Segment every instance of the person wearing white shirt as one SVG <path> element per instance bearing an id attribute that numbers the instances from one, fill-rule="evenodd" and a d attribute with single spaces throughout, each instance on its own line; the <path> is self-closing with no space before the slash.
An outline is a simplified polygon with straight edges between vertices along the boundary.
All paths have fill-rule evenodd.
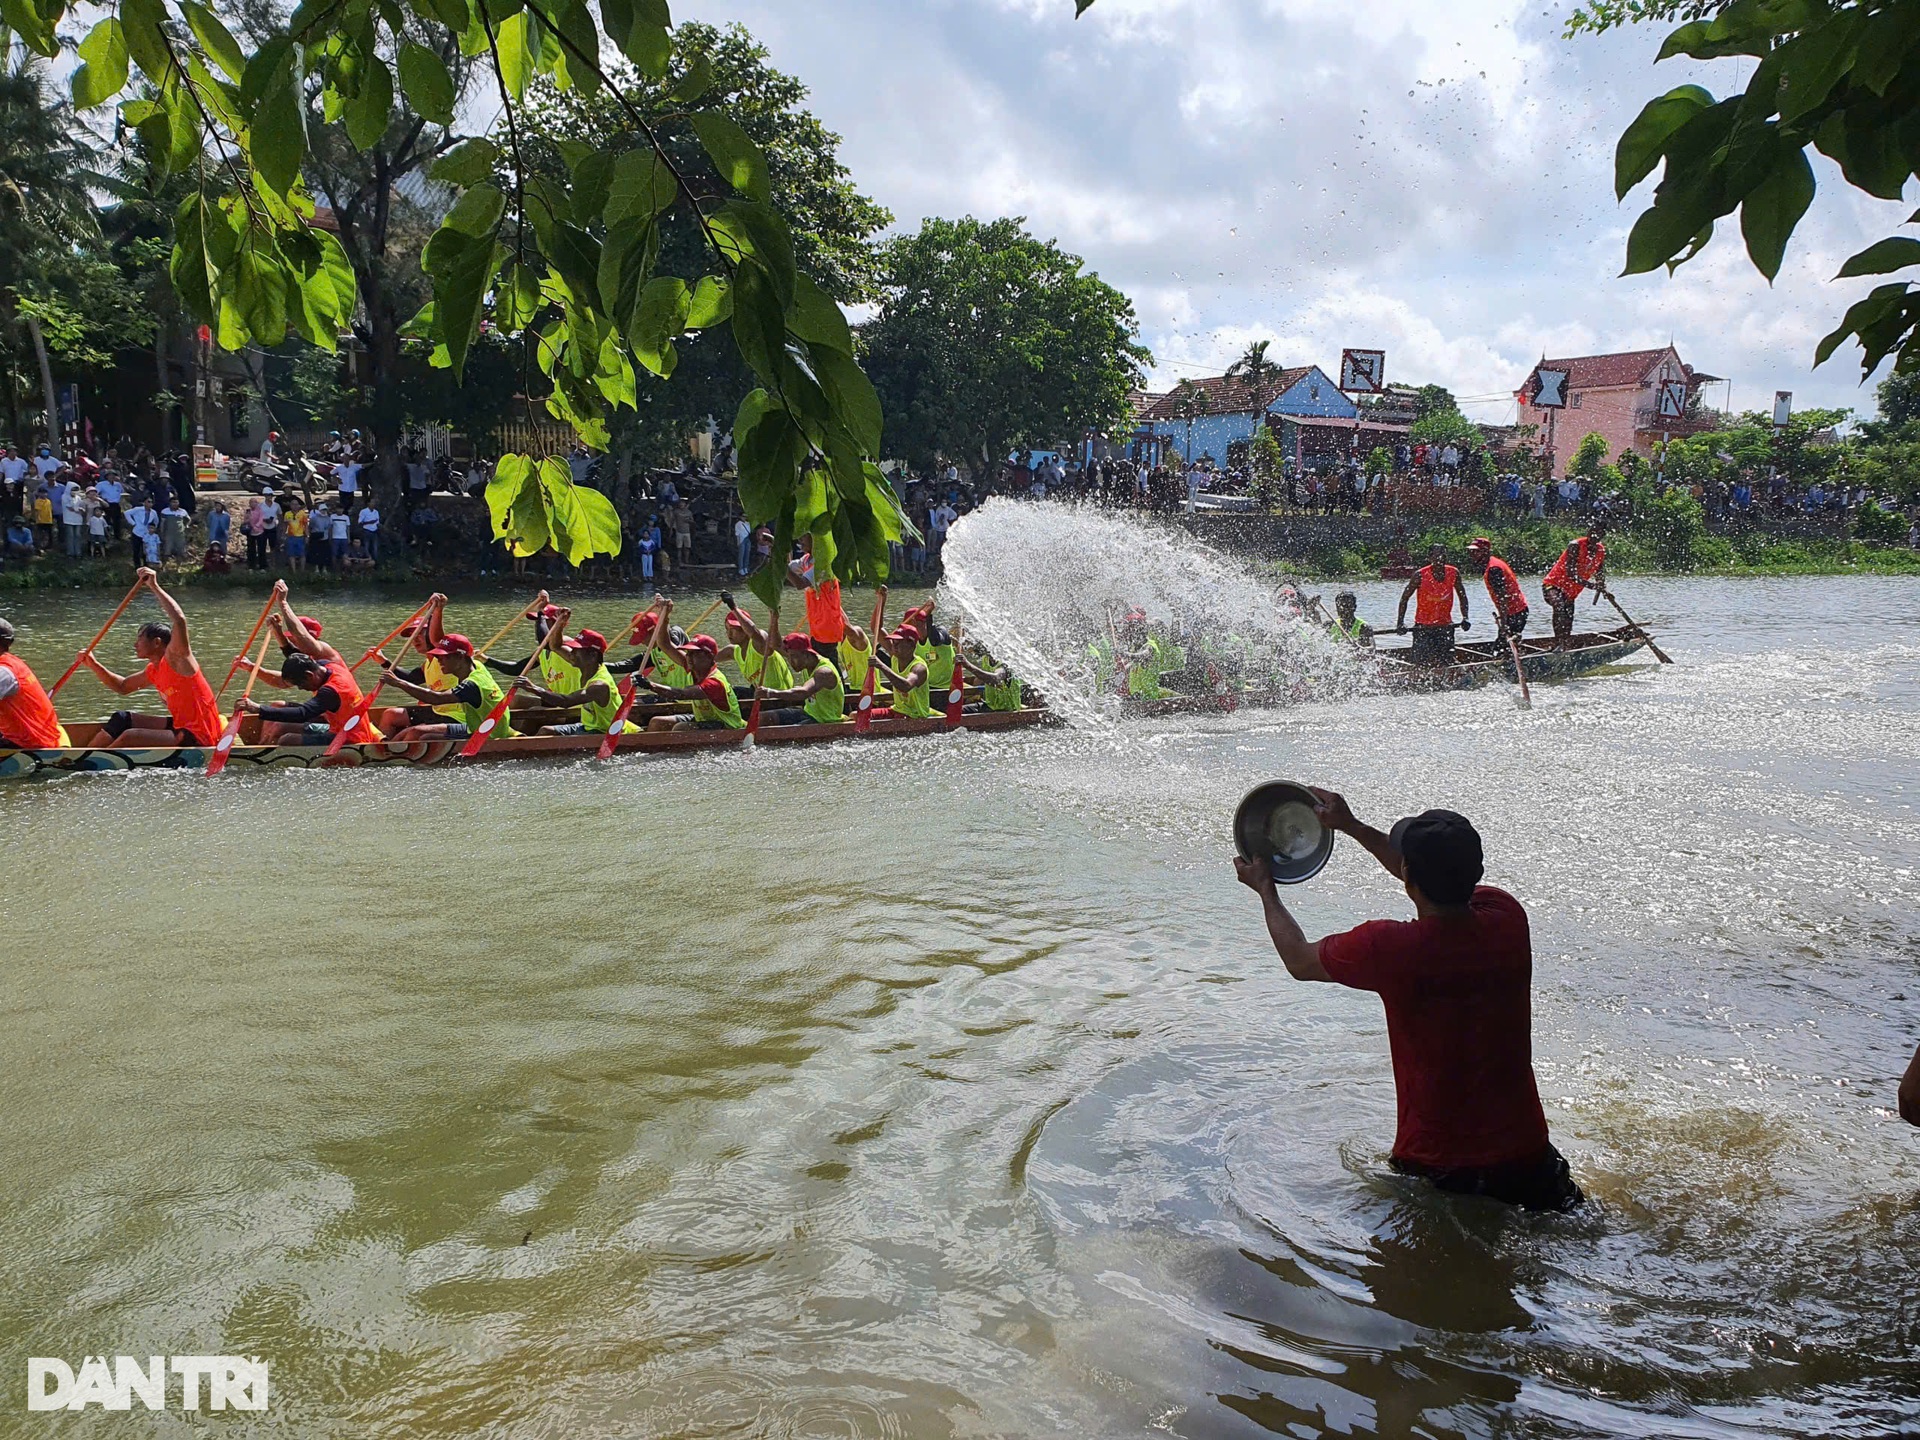
<path id="1" fill-rule="evenodd" d="M 328 517 L 328 530 L 332 559 L 332 568 L 338 571 L 344 571 L 346 558 L 350 548 L 351 518 L 343 501 L 342 509 Z"/>
<path id="2" fill-rule="evenodd" d="M 25 495 L 24 478 L 29 467 L 27 460 L 8 447 L 0 447 L 0 483 L 3 483 L 9 495 Z"/>
<path id="3" fill-rule="evenodd" d="M 136 556 L 140 561 L 150 563 L 158 560 L 160 518 L 150 503 L 143 500 L 128 513 L 133 548 Z"/>
<path id="4" fill-rule="evenodd" d="M 1205 473 L 1195 464 L 1186 474 L 1185 481 L 1188 513 L 1193 513 L 1197 508 L 1197 496 L 1206 483 Z"/>
<path id="5" fill-rule="evenodd" d="M 98 497 L 105 507 L 105 518 L 116 541 L 120 538 L 124 522 L 122 507 L 124 499 L 124 485 L 110 472 L 102 476 L 95 488 Z"/>
<path id="6" fill-rule="evenodd" d="M 49 446 L 41 445 L 32 463 L 38 478 L 44 481 L 48 480 L 64 467 L 64 461 L 53 453 Z"/>
<path id="7" fill-rule="evenodd" d="M 738 575 L 745 577 L 750 573 L 752 556 L 751 543 L 753 528 L 743 515 L 736 519 L 734 526 L 734 535 L 736 546 Z"/>
<path id="8" fill-rule="evenodd" d="M 343 498 L 354 496 L 358 490 L 358 479 L 363 467 L 362 463 L 356 459 L 350 459 L 335 466 L 335 476 L 339 492 Z"/>
<path id="9" fill-rule="evenodd" d="M 67 482 L 60 497 L 66 552 L 70 558 L 78 558 L 82 555 L 84 530 L 86 519 L 86 499 L 84 490 L 76 480 Z"/>
<path id="10" fill-rule="evenodd" d="M 380 512 L 369 499 L 368 504 L 361 509 L 356 517 L 365 540 L 367 558 L 377 563 L 379 557 L 378 550 L 378 541 L 381 519 Z"/>

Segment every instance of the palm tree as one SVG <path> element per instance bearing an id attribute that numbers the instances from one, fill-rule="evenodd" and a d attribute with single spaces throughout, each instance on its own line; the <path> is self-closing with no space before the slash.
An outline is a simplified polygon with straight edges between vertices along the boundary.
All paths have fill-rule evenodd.
<path id="1" fill-rule="evenodd" d="M 1191 380 L 1181 380 L 1176 386 L 1170 400 L 1170 407 L 1176 416 L 1184 419 L 1186 428 L 1185 460 L 1192 465 L 1192 433 L 1194 420 L 1207 410 L 1208 398 L 1205 388 Z"/>
<path id="2" fill-rule="evenodd" d="M 29 57 L 15 64 L 10 55 L 0 62 L 0 276 L 7 277 L 7 288 L 0 291 L 0 334 L 21 323 L 22 281 L 45 280 L 49 265 L 75 245 L 99 234 L 90 188 L 93 148 L 70 108 L 45 84 L 42 65 Z M 23 322 L 33 347 L 43 391 L 49 439 L 57 438 L 58 410 L 44 335 L 37 317 L 27 313 Z"/>
<path id="3" fill-rule="evenodd" d="M 1225 376 L 1242 380 L 1247 388 L 1250 408 L 1253 413 L 1256 431 L 1265 423 L 1262 412 L 1269 401 L 1265 396 L 1265 390 L 1281 375 L 1281 367 L 1269 361 L 1267 357 L 1271 341 L 1263 340 L 1251 343 L 1243 355 L 1228 368 Z"/>

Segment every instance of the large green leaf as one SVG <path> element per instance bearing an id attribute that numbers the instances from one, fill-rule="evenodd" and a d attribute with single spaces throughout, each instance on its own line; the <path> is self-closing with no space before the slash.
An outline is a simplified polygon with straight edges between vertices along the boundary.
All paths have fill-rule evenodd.
<path id="1" fill-rule="evenodd" d="M 498 146 L 485 138 L 471 138 L 461 142 L 440 157 L 431 168 L 431 179 L 462 187 L 475 185 L 491 177 L 499 156 Z"/>
<path id="2" fill-rule="evenodd" d="M 603 219 L 609 228 L 634 220 L 650 221 L 669 208 L 677 198 L 678 186 L 671 170 L 651 147 L 625 152 L 617 159 L 607 193 Z"/>
<path id="3" fill-rule="evenodd" d="M 1686 85 L 1671 91 L 1647 104 L 1621 137 L 1616 148 L 1615 172 L 1617 197 L 1622 198 L 1650 174 L 1664 152 L 1667 141 L 1687 121 L 1713 105 L 1713 97 L 1700 86 Z"/>
<path id="4" fill-rule="evenodd" d="M 95 107 L 117 96 L 126 84 L 129 72 L 129 57 L 125 34 L 118 18 L 109 16 L 96 24 L 79 45 L 78 53 L 83 63 L 74 71 L 71 86 L 75 107 L 82 110 Z"/>
<path id="5" fill-rule="evenodd" d="M 814 347 L 826 346 L 848 357 L 855 353 L 851 332 L 839 305 L 806 274 L 796 276 L 793 305 L 788 317 L 788 329 Z"/>
<path id="6" fill-rule="evenodd" d="M 1878 242 L 1850 258 L 1836 275 L 1837 279 L 1883 274 L 1920 264 L 1920 240 L 1907 237 L 1891 237 Z"/>
<path id="7" fill-rule="evenodd" d="M 439 54 L 418 43 L 408 42 L 401 46 L 398 56 L 398 67 L 402 90 L 416 113 L 432 123 L 445 125 L 453 122 L 456 97 L 454 82 L 446 64 Z"/>
<path id="8" fill-rule="evenodd" d="M 264 184 L 284 195 L 297 182 L 306 153 L 305 111 L 300 78 L 291 53 L 278 68 L 256 108 L 250 129 L 250 153 L 256 173 Z"/>
<path id="9" fill-rule="evenodd" d="M 490 182 L 481 182 L 465 190 L 446 216 L 445 225 L 470 236 L 489 237 L 493 235 L 504 213 L 506 201 L 503 193 Z"/>
<path id="10" fill-rule="evenodd" d="M 364 153 L 373 149 L 384 136 L 391 116 L 393 95 L 392 77 L 384 62 L 374 57 L 360 78 L 360 92 L 345 103 L 344 120 L 349 140 L 356 149 Z"/>
<path id="11" fill-rule="evenodd" d="M 737 122 L 726 116 L 710 111 L 702 111 L 691 116 L 691 123 L 720 176 L 735 190 L 753 200 L 766 201 L 771 198 L 766 156 Z"/>
<path id="12" fill-rule="evenodd" d="M 639 292 L 627 330 L 627 339 L 635 359 L 661 378 L 670 378 L 675 364 L 675 352 L 671 340 L 683 333 L 690 302 L 690 292 L 684 281 L 673 277 L 657 277 L 648 281 Z"/>
<path id="13" fill-rule="evenodd" d="M 1789 238 L 1815 196 L 1815 177 L 1803 150 L 1789 147 L 1763 182 L 1747 195 L 1741 210 L 1742 232 L 1750 258 L 1770 283 L 1777 276 Z"/>
<path id="14" fill-rule="evenodd" d="M 882 406 L 874 386 L 859 364 L 849 355 L 836 350 L 815 346 L 811 351 L 816 373 L 836 413 L 846 425 L 866 457 L 879 458 L 881 454 L 883 423 Z"/>
<path id="15" fill-rule="evenodd" d="M 455 376 L 464 374 L 464 362 L 478 328 L 484 298 L 504 253 L 490 235 L 473 235 L 446 225 L 431 237 L 423 255 L 423 266 L 433 278 L 436 314 Z"/>
<path id="16" fill-rule="evenodd" d="M 181 0 L 180 9 L 203 52 L 233 83 L 241 82 L 245 69 L 245 58 L 238 42 L 225 25 L 211 9 L 195 0 Z"/>
<path id="17" fill-rule="evenodd" d="M 119 17 L 125 44 L 133 62 L 155 85 L 163 82 L 172 72 L 171 56 L 165 32 L 165 10 L 161 0 L 121 0 Z"/>
<path id="18" fill-rule="evenodd" d="M 498 72 L 512 99 L 516 102 L 521 99 L 534 74 L 535 59 L 528 15 L 522 10 L 499 22 L 495 32 L 495 47 L 498 58 Z"/>

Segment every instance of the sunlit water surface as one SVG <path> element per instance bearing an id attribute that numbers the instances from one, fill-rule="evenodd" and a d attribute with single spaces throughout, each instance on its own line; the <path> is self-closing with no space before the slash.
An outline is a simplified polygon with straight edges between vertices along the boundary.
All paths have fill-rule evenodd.
<path id="1" fill-rule="evenodd" d="M 0 786 L 0 1376 L 0 1433 L 186 1435 L 182 1415 L 26 1416 L 27 1355 L 257 1353 L 272 1363 L 271 1414 L 220 1418 L 229 1436 L 1133 1435 L 1878 1435 L 1920 1419 L 1920 1138 L 1893 1117 L 1893 1084 L 1920 1032 L 1920 583 L 1890 579 L 1626 583 L 1622 591 L 1679 661 L 1538 690 L 1527 714 L 1502 690 L 925 742 L 471 770 L 72 776 Z M 1287 980 L 1225 855 L 1238 795 L 1269 776 L 1337 784 L 1372 819 L 1444 803 L 1470 813 L 1486 833 L 1491 877 L 1528 903 L 1536 942 L 1536 1059 L 1553 1134 L 1596 1203 L 1575 1217 L 1527 1218 L 1425 1192 L 1386 1171 L 1394 1102 L 1378 1001 Z M 1296 901 L 1314 933 L 1409 911 L 1403 895 L 1347 845 Z M 102 618 L 104 604 L 37 595 L 10 608 L 25 654 L 50 676 Z M 203 656 L 230 658 L 257 602 L 195 599 Z M 364 644 L 409 607 L 368 600 L 304 606 Z M 455 601 L 454 623 L 487 635 L 509 607 Z M 1363 614 L 1387 620 L 1398 586 L 1362 586 Z M 614 629 L 632 608 L 601 602 L 583 617 Z M 73 713 L 106 706 L 83 679 Z"/>

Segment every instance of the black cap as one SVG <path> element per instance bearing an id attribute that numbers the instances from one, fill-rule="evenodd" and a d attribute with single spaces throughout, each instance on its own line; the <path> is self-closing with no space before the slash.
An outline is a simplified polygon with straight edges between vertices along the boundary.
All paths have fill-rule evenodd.
<path id="1" fill-rule="evenodd" d="M 1389 841 L 1404 859 L 1406 876 L 1436 905 L 1460 905 L 1470 900 L 1485 871 L 1481 838 L 1469 820 L 1453 811 L 1433 809 L 1395 823 Z"/>

